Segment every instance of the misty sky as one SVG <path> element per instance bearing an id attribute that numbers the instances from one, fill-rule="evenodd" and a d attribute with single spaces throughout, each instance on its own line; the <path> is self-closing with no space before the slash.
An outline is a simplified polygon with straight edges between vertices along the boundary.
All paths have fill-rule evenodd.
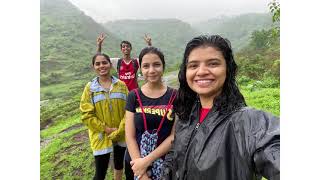
<path id="1" fill-rule="evenodd" d="M 209 19 L 215 17 L 222 15 L 236 15 L 244 13 L 251 13 L 253 12 L 264 13 L 268 12 L 268 4 L 272 0 L 69 0 L 80 9 L 100 23 L 113 20 L 124 19 L 141 19 L 164 18 L 175 18 L 190 22 Z"/>

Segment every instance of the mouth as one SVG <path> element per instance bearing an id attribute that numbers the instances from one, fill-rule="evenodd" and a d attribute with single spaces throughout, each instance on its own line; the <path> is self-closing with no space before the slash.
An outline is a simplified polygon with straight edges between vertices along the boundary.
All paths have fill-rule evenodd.
<path id="1" fill-rule="evenodd" d="M 150 78 L 156 78 L 158 76 L 147 76 Z"/>
<path id="2" fill-rule="evenodd" d="M 199 80 L 194 80 L 195 84 L 199 86 L 200 87 L 207 87 L 213 83 L 215 81 L 212 79 L 201 79 Z"/>
<path id="3" fill-rule="evenodd" d="M 98 72 L 103 73 L 107 72 L 107 70 L 105 69 L 103 69 Z"/>

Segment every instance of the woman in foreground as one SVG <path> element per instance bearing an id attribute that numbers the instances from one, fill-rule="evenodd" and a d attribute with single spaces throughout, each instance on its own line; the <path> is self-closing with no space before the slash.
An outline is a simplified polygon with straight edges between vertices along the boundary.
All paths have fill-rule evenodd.
<path id="1" fill-rule="evenodd" d="M 244 98 L 239 89 L 236 83 L 236 76 L 237 66 L 233 57 L 231 46 L 229 41 L 217 35 L 210 36 L 201 36 L 193 38 L 187 45 L 184 54 L 183 62 L 180 68 L 179 77 L 180 87 L 178 91 L 178 95 L 174 106 L 174 110 L 178 116 L 173 146 L 164 163 L 163 179 L 196 179 L 207 180 L 211 179 L 228 180 L 232 179 L 237 180 L 243 180 L 258 179 L 264 176 L 270 180 L 275 179 L 280 179 L 280 140 L 279 119 L 268 113 L 247 107 Z"/>

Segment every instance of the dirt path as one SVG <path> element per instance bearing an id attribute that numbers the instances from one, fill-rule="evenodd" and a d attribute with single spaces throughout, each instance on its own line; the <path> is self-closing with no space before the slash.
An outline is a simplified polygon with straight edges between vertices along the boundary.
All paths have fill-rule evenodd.
<path id="1" fill-rule="evenodd" d="M 178 72 L 180 71 L 176 70 L 178 71 L 173 71 L 169 73 L 167 73 L 164 77 L 163 75 L 163 80 L 165 84 L 169 86 L 177 89 L 179 84 L 178 83 Z"/>

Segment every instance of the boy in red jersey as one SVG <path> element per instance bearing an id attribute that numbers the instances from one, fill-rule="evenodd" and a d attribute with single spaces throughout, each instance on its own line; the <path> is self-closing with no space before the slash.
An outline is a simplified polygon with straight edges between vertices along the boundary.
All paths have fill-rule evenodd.
<path id="1" fill-rule="evenodd" d="M 117 64 L 117 67 L 115 67 L 117 71 L 118 76 L 120 80 L 124 81 L 127 86 L 129 91 L 138 88 L 137 76 L 137 72 L 139 68 L 138 58 L 131 58 L 131 54 L 132 46 L 130 42 L 128 41 L 122 41 L 120 45 L 121 51 L 124 57 L 120 58 L 111 58 L 111 61 L 113 65 Z M 101 54 L 101 50 L 102 44 L 103 42 L 106 37 L 104 34 L 100 34 L 97 39 L 97 52 Z M 144 39 L 149 47 L 152 45 L 151 41 L 151 37 L 145 34 Z"/>

